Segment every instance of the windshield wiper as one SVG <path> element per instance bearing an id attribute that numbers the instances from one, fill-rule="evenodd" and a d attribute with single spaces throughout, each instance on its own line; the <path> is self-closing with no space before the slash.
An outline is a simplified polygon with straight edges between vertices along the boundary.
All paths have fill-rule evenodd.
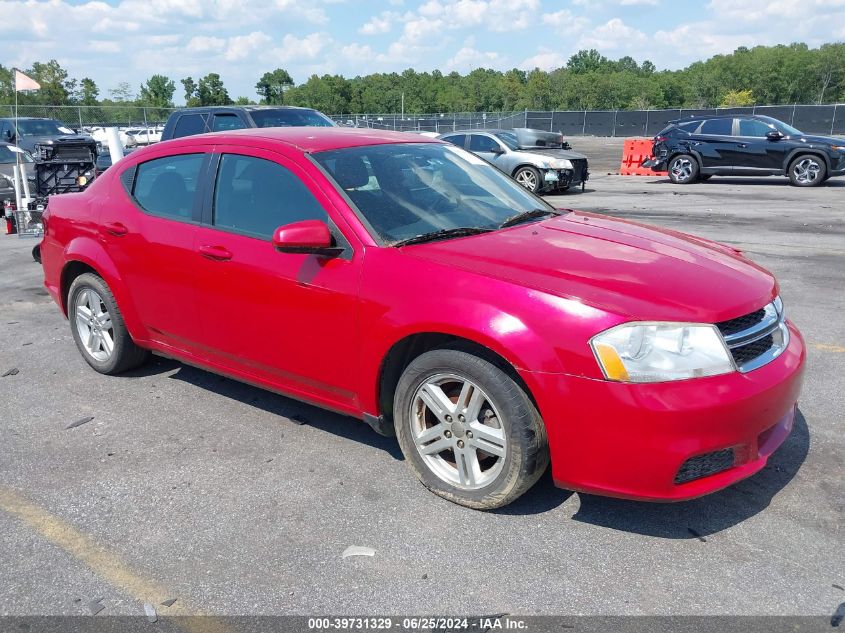
<path id="1" fill-rule="evenodd" d="M 443 229 L 422 234 L 395 242 L 391 245 L 396 247 L 433 241 L 455 237 L 467 236 L 472 235 L 489 232 L 495 229 L 476 227 L 458 227 L 454 228 Z"/>
<path id="2" fill-rule="evenodd" d="M 557 211 L 546 209 L 535 208 L 530 210 L 521 212 L 507 218 L 499 225 L 499 228 L 506 228 L 533 219 L 549 215 L 560 215 Z"/>

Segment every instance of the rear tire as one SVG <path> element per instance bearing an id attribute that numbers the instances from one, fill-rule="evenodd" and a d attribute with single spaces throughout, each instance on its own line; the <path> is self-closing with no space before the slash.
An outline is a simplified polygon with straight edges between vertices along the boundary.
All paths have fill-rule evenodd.
<path id="1" fill-rule="evenodd" d="M 542 182 L 540 172 L 535 168 L 528 166 L 522 166 L 514 173 L 513 177 L 518 183 L 531 192 L 536 194 L 541 190 Z"/>
<path id="2" fill-rule="evenodd" d="M 406 368 L 397 386 L 394 404 L 394 422 L 399 443 L 409 465 L 424 486 L 436 494 L 459 505 L 482 510 L 498 508 L 515 500 L 532 486 L 548 467 L 549 457 L 545 427 L 537 409 L 523 389 L 499 367 L 473 354 L 453 349 L 439 349 L 422 354 Z"/>
<path id="3" fill-rule="evenodd" d="M 697 159 L 694 156 L 686 154 L 679 154 L 672 158 L 668 165 L 668 172 L 670 180 L 676 184 L 689 184 L 693 183 L 698 179 L 700 170 Z"/>
<path id="4" fill-rule="evenodd" d="M 793 186 L 804 187 L 810 187 L 819 185 L 826 180 L 827 172 L 826 166 L 823 160 L 816 155 L 806 154 L 797 156 L 790 164 L 788 174 L 790 182 Z"/>
<path id="5" fill-rule="evenodd" d="M 113 294 L 102 278 L 92 273 L 86 273 L 77 277 L 71 285 L 68 295 L 68 316 L 74 340 L 82 356 L 91 367 L 100 373 L 108 375 L 115 375 L 141 365 L 149 359 L 149 352 L 135 345 L 125 325 Z"/>

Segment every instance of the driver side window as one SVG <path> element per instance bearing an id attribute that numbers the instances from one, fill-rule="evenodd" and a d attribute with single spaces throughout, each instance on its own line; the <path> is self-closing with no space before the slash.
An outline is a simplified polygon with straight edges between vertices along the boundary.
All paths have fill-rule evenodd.
<path id="1" fill-rule="evenodd" d="M 213 223 L 215 227 L 263 239 L 271 238 L 275 229 L 280 226 L 303 220 L 317 219 L 327 222 L 327 213 L 298 176 L 278 163 L 255 157 L 233 154 L 223 154 L 220 160 L 215 188 L 213 207 Z"/>
<path id="2" fill-rule="evenodd" d="M 473 152 L 494 152 L 499 151 L 500 147 L 499 143 L 491 138 L 481 135 L 475 134 L 470 136 L 469 150 Z"/>

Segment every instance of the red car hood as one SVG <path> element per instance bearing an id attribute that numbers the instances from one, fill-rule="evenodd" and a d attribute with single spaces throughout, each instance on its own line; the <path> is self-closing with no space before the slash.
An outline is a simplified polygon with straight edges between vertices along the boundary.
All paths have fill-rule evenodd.
<path id="1" fill-rule="evenodd" d="M 526 224 L 509 229 L 463 238 L 404 247 L 405 254 L 577 300 L 595 307 L 640 320 L 667 320 L 713 322 L 734 318 L 758 309 L 773 299 L 777 292 L 777 284 L 773 276 L 729 247 L 696 237 L 600 215 L 573 212 L 541 222 Z"/>

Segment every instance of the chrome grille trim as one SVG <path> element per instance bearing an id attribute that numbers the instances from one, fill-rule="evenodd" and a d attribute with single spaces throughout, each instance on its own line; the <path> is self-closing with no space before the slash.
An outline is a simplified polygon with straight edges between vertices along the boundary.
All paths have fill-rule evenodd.
<path id="1" fill-rule="evenodd" d="M 765 306 L 763 317 L 754 325 L 737 332 L 722 335 L 728 349 L 733 357 L 738 370 L 744 374 L 764 366 L 778 357 L 788 345 L 790 337 L 781 301 L 777 298 L 773 302 Z M 740 353 L 741 349 L 767 337 L 771 337 L 772 343 L 770 347 L 761 353 L 743 362 L 738 362 L 740 358 L 745 358 Z M 722 327 L 728 329 L 726 325 L 716 324 L 722 333 Z"/>

